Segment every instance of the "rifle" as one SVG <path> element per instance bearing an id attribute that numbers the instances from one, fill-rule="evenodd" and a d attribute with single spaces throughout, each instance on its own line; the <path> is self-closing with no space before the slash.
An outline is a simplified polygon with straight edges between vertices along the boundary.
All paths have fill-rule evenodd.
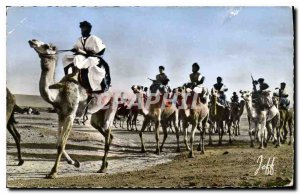
<path id="1" fill-rule="evenodd" d="M 256 85 L 255 84 L 255 80 L 253 78 L 252 73 L 251 75 L 253 87 L 253 91 L 256 92 L 257 92 Z"/>

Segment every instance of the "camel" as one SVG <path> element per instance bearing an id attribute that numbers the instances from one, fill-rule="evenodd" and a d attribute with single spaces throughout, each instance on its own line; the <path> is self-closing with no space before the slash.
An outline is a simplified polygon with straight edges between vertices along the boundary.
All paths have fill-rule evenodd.
<path id="1" fill-rule="evenodd" d="M 230 109 L 231 107 L 230 114 L 231 114 L 230 117 L 231 126 L 232 126 L 234 130 L 233 129 L 233 134 L 236 136 L 240 135 L 240 127 L 239 125 L 242 114 L 243 114 L 245 102 L 243 100 L 239 103 L 231 103 Z"/>
<path id="2" fill-rule="evenodd" d="M 231 125 L 230 118 L 230 110 L 219 104 L 217 101 L 218 95 L 219 97 L 218 91 L 213 88 L 212 87 L 211 94 L 211 105 L 209 111 L 209 117 L 211 125 L 210 124 L 209 133 L 209 145 L 212 145 L 212 138 L 211 140 L 212 129 L 214 125 L 215 122 L 216 124 L 216 129 L 218 132 L 219 137 L 219 141 L 218 144 L 221 145 L 224 132 L 224 121 L 226 126 L 228 126 L 229 138 L 229 144 L 233 143 L 232 142 L 231 137 L 231 132 L 230 127 L 231 129 L 230 123 Z"/>
<path id="3" fill-rule="evenodd" d="M 126 99 L 122 96 L 124 96 L 124 93 L 122 91 L 121 96 L 118 97 L 118 104 L 117 111 L 115 115 L 114 121 L 113 123 L 116 128 L 117 128 L 117 121 L 119 121 L 119 126 L 122 128 L 124 128 L 124 122 L 127 117 L 127 128 L 128 130 L 129 122 L 128 118 L 129 114 L 129 109 L 128 105 L 129 101 L 126 97 Z"/>
<path id="4" fill-rule="evenodd" d="M 249 123 L 249 134 L 251 143 L 250 146 L 254 148 L 254 143 L 252 137 L 252 136 L 256 134 L 256 132 L 260 133 L 260 144 L 259 148 L 264 150 L 264 145 L 267 146 L 267 139 L 271 136 L 267 134 L 269 132 L 265 129 L 268 128 L 270 133 L 271 132 L 269 124 L 270 125 L 271 124 L 273 129 L 276 129 L 277 134 L 277 138 L 276 147 L 280 146 L 280 140 L 279 125 L 280 115 L 278 109 L 273 105 L 271 108 L 267 109 L 259 109 L 252 106 L 252 93 L 249 91 L 244 91 L 240 90 L 241 96 L 245 101 L 246 108 L 248 117 L 250 122 Z"/>
<path id="5" fill-rule="evenodd" d="M 143 94 L 142 88 L 141 86 L 133 85 L 131 88 L 136 97 L 135 98 L 134 104 L 130 107 L 129 112 L 128 118 L 128 122 L 132 131 L 135 127 L 136 132 L 138 130 L 137 127 L 137 118 L 139 114 L 144 115 L 143 111 L 141 108 L 143 102 L 143 105 L 145 105 L 147 100 L 147 96 Z M 129 130 L 128 126 L 127 129 Z"/>
<path id="6" fill-rule="evenodd" d="M 67 153 L 65 149 L 68 137 L 72 128 L 74 119 L 80 102 L 85 102 L 88 96 L 85 89 L 78 83 L 78 72 L 70 76 L 65 76 L 59 83 L 55 84 L 55 73 L 57 61 L 57 48 L 53 45 L 44 43 L 41 41 L 32 39 L 34 40 L 29 40 L 30 47 L 34 49 L 40 58 L 41 66 L 41 74 L 39 84 L 39 90 L 42 98 L 47 102 L 52 105 L 58 115 L 58 128 L 57 153 L 55 163 L 49 174 L 45 178 L 57 178 L 58 168 L 62 154 L 66 157 L 68 163 L 76 167 L 80 167 L 80 163 L 76 160 L 73 160 Z M 113 105 L 114 102 L 109 91 L 101 94 L 101 98 L 93 98 L 88 108 L 88 112 L 92 114 L 90 124 L 99 131 L 105 138 L 105 152 L 102 161 L 101 169 L 96 172 L 101 173 L 106 172 L 108 164 L 107 160 L 107 156 L 113 137 L 111 133 L 111 128 L 116 111 Z M 97 100 L 101 99 L 101 103 Z"/>
<path id="7" fill-rule="evenodd" d="M 144 115 L 144 119 L 141 130 L 139 134 L 141 141 L 141 152 L 145 154 L 146 151 L 143 139 L 143 133 L 148 125 L 152 120 L 154 123 L 154 127 L 156 143 L 156 150 L 155 152 L 158 156 L 163 149 L 163 147 L 168 135 L 167 130 L 168 125 L 168 121 L 172 120 L 176 131 L 177 145 L 177 147 L 176 152 L 180 152 L 179 142 L 178 119 L 178 109 L 174 106 L 168 106 L 168 103 L 166 98 L 164 97 L 168 94 L 162 92 L 157 85 L 152 85 L 150 88 L 151 94 L 149 99 L 146 104 L 148 107 L 148 101 L 149 103 L 149 108 L 148 110 L 144 107 L 142 102 L 142 108 Z M 161 146 L 159 146 L 159 124 L 161 124 L 163 131 L 164 135 L 163 140 Z M 141 90 L 137 93 L 140 95 L 143 95 Z"/>
<path id="8" fill-rule="evenodd" d="M 114 125 L 117 129 L 117 120 L 119 120 L 120 121 L 119 126 L 122 128 L 124 128 L 124 122 L 127 117 L 127 130 L 129 127 L 129 118 L 128 118 L 130 111 L 128 107 L 126 106 L 128 105 L 123 104 L 119 104 L 118 107 L 118 109 L 115 116 L 114 123 Z"/>
<path id="9" fill-rule="evenodd" d="M 21 137 L 19 133 L 15 127 L 14 112 L 15 111 L 21 112 L 22 113 L 24 112 L 21 108 L 16 105 L 16 100 L 12 93 L 10 92 L 8 88 L 6 88 L 6 123 L 7 129 L 14 139 L 17 147 L 18 155 L 18 159 L 19 161 L 18 166 L 19 166 L 23 165 L 24 161 L 22 158 L 21 151 L 21 147 L 20 143 L 21 141 Z"/>
<path id="10" fill-rule="evenodd" d="M 279 109 L 280 117 L 280 127 L 279 125 L 280 130 L 283 129 L 283 143 L 286 141 L 288 132 L 286 125 L 288 125 L 289 131 L 289 141 L 288 145 L 290 145 L 292 144 L 293 126 L 294 114 L 293 109 L 283 109 L 279 107 L 279 97 L 273 95 L 273 102 L 275 106 Z"/>
<path id="11" fill-rule="evenodd" d="M 207 89 L 206 88 L 202 88 L 203 92 L 199 94 L 196 93 L 192 91 L 190 93 L 186 93 L 186 91 L 183 91 L 180 95 L 179 93 L 178 99 L 180 102 L 181 106 L 179 107 L 179 111 L 181 112 L 183 123 L 184 138 L 184 142 L 186 147 L 190 152 L 189 151 L 189 156 L 190 158 L 194 158 L 193 144 L 196 127 L 200 130 L 200 141 L 199 145 L 197 149 L 202 154 L 204 154 L 204 134 L 206 129 L 206 125 L 208 118 L 209 109 L 208 108 L 208 101 L 203 99 L 204 95 L 209 93 Z M 187 139 L 187 133 L 188 125 L 191 124 L 192 126 L 190 136 L 190 146 L 188 146 Z M 186 98 L 184 97 L 188 94 L 191 94 Z M 188 90 L 190 88 L 188 88 L 184 90 Z M 202 124 L 202 127 L 200 127 L 200 124 Z"/>

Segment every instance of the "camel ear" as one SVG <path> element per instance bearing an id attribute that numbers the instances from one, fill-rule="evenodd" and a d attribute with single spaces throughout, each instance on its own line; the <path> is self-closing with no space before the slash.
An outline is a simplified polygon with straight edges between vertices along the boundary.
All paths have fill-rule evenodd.
<path id="1" fill-rule="evenodd" d="M 60 89 L 64 87 L 64 84 L 60 83 L 56 83 L 56 84 L 51 85 L 50 84 L 49 89 Z"/>
<path id="2" fill-rule="evenodd" d="M 238 91 L 242 94 L 243 94 L 243 91 L 242 90 Z"/>

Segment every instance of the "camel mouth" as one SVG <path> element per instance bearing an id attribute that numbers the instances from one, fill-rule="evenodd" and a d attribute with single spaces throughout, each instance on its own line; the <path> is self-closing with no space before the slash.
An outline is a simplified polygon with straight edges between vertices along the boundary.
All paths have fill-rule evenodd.
<path id="1" fill-rule="evenodd" d="M 33 40 L 29 40 L 28 42 L 31 48 L 33 48 L 34 44 Z"/>

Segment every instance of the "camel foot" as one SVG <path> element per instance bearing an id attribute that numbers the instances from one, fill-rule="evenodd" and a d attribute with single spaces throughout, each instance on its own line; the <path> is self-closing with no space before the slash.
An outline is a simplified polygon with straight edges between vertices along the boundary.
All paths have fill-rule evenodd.
<path id="1" fill-rule="evenodd" d="M 178 147 L 177 146 L 176 152 L 179 153 L 180 152 L 180 148 Z"/>
<path id="2" fill-rule="evenodd" d="M 45 178 L 49 179 L 53 179 L 57 177 L 57 173 L 51 173 L 53 172 L 49 173 L 48 176 L 47 174 Z"/>
<path id="3" fill-rule="evenodd" d="M 80 166 L 80 164 L 78 160 L 74 159 L 74 163 L 75 162 L 73 165 L 77 168 L 81 167 Z"/>
<path id="4" fill-rule="evenodd" d="M 159 148 L 160 152 L 164 151 L 163 150 L 163 147 L 162 146 Z"/>
<path id="5" fill-rule="evenodd" d="M 254 144 L 251 144 L 250 146 L 251 148 L 255 147 Z"/>
<path id="6" fill-rule="evenodd" d="M 107 171 L 106 167 L 105 169 L 101 169 L 96 172 L 98 173 L 106 173 Z"/>
<path id="7" fill-rule="evenodd" d="M 186 146 L 186 149 L 189 151 L 191 151 L 191 148 L 188 146 Z"/>
<path id="8" fill-rule="evenodd" d="M 289 145 L 291 145 L 292 144 L 290 140 L 288 144 Z"/>
<path id="9" fill-rule="evenodd" d="M 158 147 L 154 153 L 158 155 L 160 155 L 160 149 Z"/>
<path id="10" fill-rule="evenodd" d="M 204 150 L 201 150 L 200 154 L 204 154 L 205 153 Z"/>
<path id="11" fill-rule="evenodd" d="M 263 146 L 259 146 L 258 150 L 259 149 L 264 149 L 264 147 Z"/>
<path id="12" fill-rule="evenodd" d="M 276 148 L 281 147 L 281 145 L 280 144 L 276 144 L 275 147 Z"/>
<path id="13" fill-rule="evenodd" d="M 197 149 L 197 151 L 202 151 L 200 146 L 198 146 Z"/>
<path id="14" fill-rule="evenodd" d="M 189 152 L 188 158 L 195 158 L 194 153 L 193 152 Z"/>
<path id="15" fill-rule="evenodd" d="M 98 173 L 106 173 L 107 172 L 108 162 L 105 162 L 105 164 L 102 164 L 101 169 L 96 172 Z"/>
<path id="16" fill-rule="evenodd" d="M 18 164 L 18 166 L 20 166 L 24 164 L 24 160 L 22 159 L 21 159 Z"/>
<path id="17" fill-rule="evenodd" d="M 230 146 L 232 144 L 232 140 L 230 138 L 229 142 Z"/>

